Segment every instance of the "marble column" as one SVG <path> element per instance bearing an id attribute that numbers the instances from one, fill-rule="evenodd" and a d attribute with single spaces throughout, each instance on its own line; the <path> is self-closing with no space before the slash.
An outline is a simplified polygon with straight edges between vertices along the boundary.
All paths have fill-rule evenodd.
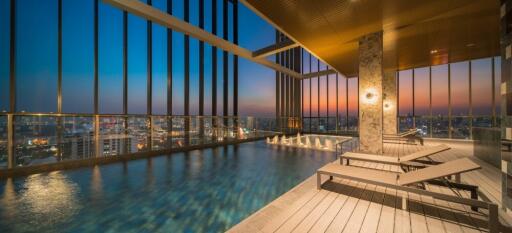
<path id="1" fill-rule="evenodd" d="M 396 70 L 384 70 L 383 91 L 383 134 L 397 134 L 397 91 L 396 74 Z"/>
<path id="2" fill-rule="evenodd" d="M 382 154 L 383 150 L 382 134 L 383 132 L 383 63 L 383 36 L 382 31 L 364 36 L 359 41 L 359 123 L 360 151 L 375 154 Z"/>

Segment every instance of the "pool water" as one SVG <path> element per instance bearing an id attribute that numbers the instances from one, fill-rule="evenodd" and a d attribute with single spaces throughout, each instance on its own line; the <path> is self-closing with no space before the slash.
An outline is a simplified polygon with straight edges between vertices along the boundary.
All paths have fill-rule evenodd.
<path id="1" fill-rule="evenodd" d="M 0 180 L 0 232 L 224 232 L 313 174 L 320 167 L 336 158 L 335 153 L 268 145 L 262 141 L 169 155 L 74 170 L 60 171 L 10 179 Z"/>

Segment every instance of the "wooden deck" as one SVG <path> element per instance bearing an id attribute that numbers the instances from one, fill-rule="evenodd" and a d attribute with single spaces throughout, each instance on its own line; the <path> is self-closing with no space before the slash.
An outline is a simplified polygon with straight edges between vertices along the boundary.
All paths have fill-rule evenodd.
<path id="1" fill-rule="evenodd" d="M 411 193 L 403 193 L 393 189 L 336 178 L 332 181 L 327 181 L 321 190 L 316 190 L 316 177 L 312 176 L 232 228 L 227 232 L 487 232 L 487 210 L 471 211 L 470 207 L 454 203 L 450 203 Z M 432 157 L 439 161 L 447 161 L 463 157 L 469 157 L 482 166 L 483 169 L 462 175 L 462 181 L 479 186 L 481 199 L 492 201 L 501 205 L 501 174 L 499 170 L 473 157 L 473 150 L 471 145 L 467 143 L 443 142 L 453 148 Z M 385 155 L 407 154 L 419 150 L 421 146 L 390 144 L 385 144 Z M 352 161 L 351 165 L 394 171 L 398 171 L 398 166 Z M 427 185 L 427 189 L 448 194 L 454 194 L 449 189 L 432 185 Z M 500 210 L 500 222 L 510 225 L 510 218 Z M 407 210 L 402 210 L 402 198 L 404 194 L 408 200 Z M 432 141 L 425 143 L 426 147 L 440 143 Z M 462 192 L 464 196 L 469 197 L 469 193 Z"/>

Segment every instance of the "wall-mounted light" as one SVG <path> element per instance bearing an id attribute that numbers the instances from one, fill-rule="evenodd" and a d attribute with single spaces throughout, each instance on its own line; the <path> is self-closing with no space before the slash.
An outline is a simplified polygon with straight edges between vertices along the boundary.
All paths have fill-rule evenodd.
<path id="1" fill-rule="evenodd" d="M 392 104 L 388 102 L 385 102 L 383 106 L 384 110 L 390 110 L 392 108 Z"/>
<path id="2" fill-rule="evenodd" d="M 364 93 L 364 97 L 363 100 L 365 103 L 372 104 L 376 103 L 376 102 L 378 98 L 377 93 L 378 93 L 376 89 L 372 88 L 368 88 Z"/>

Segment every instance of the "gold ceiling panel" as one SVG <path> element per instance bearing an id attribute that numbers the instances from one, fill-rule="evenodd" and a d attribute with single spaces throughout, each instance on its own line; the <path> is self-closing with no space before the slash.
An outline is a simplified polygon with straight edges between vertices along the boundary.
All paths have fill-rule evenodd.
<path id="1" fill-rule="evenodd" d="M 240 0 L 246 5 L 322 60 L 340 72 L 348 76 L 356 75 L 358 68 L 358 41 L 361 36 L 380 31 L 384 31 L 385 69 L 403 69 L 499 55 L 499 0 L 493 0 L 309 0 Z"/>

